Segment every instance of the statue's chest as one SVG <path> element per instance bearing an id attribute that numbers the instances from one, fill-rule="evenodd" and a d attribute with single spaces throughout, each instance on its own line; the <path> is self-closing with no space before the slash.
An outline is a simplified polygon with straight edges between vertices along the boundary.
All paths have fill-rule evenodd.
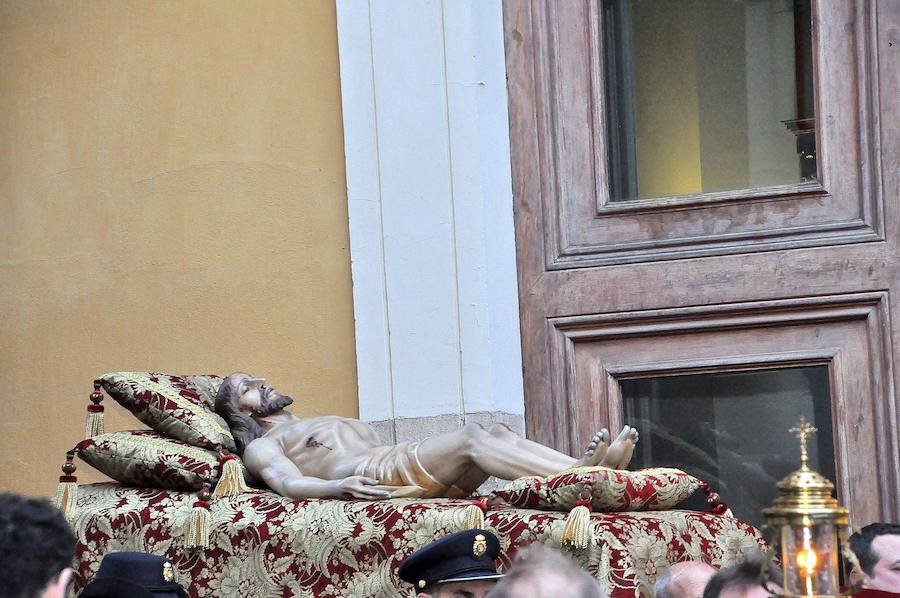
<path id="1" fill-rule="evenodd" d="M 318 462 L 339 456 L 343 457 L 358 453 L 366 448 L 367 442 L 362 439 L 358 431 L 352 424 L 341 418 L 322 418 L 307 422 L 291 431 L 290 437 L 285 444 L 290 458 L 300 466 L 310 460 L 314 460 Z"/>

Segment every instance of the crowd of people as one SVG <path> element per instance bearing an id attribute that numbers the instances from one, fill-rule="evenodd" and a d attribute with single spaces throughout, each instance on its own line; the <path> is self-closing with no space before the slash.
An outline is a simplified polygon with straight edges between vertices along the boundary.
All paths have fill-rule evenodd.
<path id="1" fill-rule="evenodd" d="M 411 554 L 401 565 L 397 574 L 421 598 L 548 598 L 562 596 L 574 598 L 602 598 L 608 596 L 598 582 L 562 552 L 539 546 L 526 547 L 507 571 L 501 574 L 495 565 L 501 549 L 499 539 L 487 529 L 472 529 L 445 536 Z M 0 493 L 0 566 L 7 577 L 0 598 L 64 598 L 71 579 L 76 540 L 64 516 L 47 500 Z M 674 564 L 659 577 L 654 588 L 654 598 L 762 598 L 783 593 L 779 569 L 768 567 L 762 555 L 751 555 L 740 564 L 718 570 L 702 562 L 687 561 Z M 187 598 L 185 589 L 178 581 L 174 565 L 163 556 L 122 551 L 105 556 L 93 580 L 80 593 L 78 598 Z M 851 535 L 850 546 L 860 564 L 851 574 L 856 590 L 854 598 L 900 598 L 900 524 L 874 523 Z"/>

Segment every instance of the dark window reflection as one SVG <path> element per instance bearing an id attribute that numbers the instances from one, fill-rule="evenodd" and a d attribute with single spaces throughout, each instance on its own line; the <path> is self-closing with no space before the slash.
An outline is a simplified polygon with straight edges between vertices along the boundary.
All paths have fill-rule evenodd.
<path id="1" fill-rule="evenodd" d="M 679 376 L 621 381 L 626 421 L 640 431 L 640 441 L 631 466 L 635 468 L 662 466 L 678 467 L 706 481 L 721 494 L 737 516 L 759 526 L 764 522 L 760 510 L 770 505 L 777 493 L 776 483 L 799 466 L 799 441 L 788 431 L 802 415 L 819 430 L 810 442 L 810 465 L 829 479 L 836 480 L 827 366 L 817 366 L 763 371 Z"/>

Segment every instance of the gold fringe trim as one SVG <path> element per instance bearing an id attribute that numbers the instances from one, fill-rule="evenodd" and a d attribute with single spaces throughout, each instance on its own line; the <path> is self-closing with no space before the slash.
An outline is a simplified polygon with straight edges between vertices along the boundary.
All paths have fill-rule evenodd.
<path id="1" fill-rule="evenodd" d="M 201 501 L 197 501 L 192 508 L 186 527 L 185 534 L 185 547 L 205 549 L 209 548 L 209 542 L 211 523 L 211 515 L 208 503 Z"/>
<path id="2" fill-rule="evenodd" d="M 585 505 L 577 505 L 569 513 L 566 520 L 562 538 L 562 543 L 566 548 L 584 549 L 594 542 L 590 522 L 590 511 Z"/>
<path id="3" fill-rule="evenodd" d="M 85 428 L 85 438 L 92 438 L 104 434 L 104 420 L 103 411 L 98 412 L 88 412 L 86 417 Z"/>
<path id="4" fill-rule="evenodd" d="M 244 479 L 243 470 L 237 458 L 232 457 L 224 460 L 220 477 L 212 495 L 213 500 L 214 499 L 239 495 L 250 491 L 251 490 L 246 484 Z"/>
<path id="5" fill-rule="evenodd" d="M 68 521 L 74 519 L 77 509 L 78 487 L 77 481 L 61 480 L 57 488 L 55 496 L 55 503 L 58 509 L 63 513 Z"/>
<path id="6" fill-rule="evenodd" d="M 471 504 L 464 508 L 463 523 L 464 529 L 484 529 L 485 518 L 483 509 L 479 505 Z"/>

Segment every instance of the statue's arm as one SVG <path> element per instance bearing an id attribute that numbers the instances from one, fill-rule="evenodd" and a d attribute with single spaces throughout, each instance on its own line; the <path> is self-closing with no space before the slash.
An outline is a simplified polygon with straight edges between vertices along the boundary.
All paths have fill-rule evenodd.
<path id="1" fill-rule="evenodd" d="M 251 473 L 266 482 L 269 487 L 280 495 L 292 498 L 339 498 L 382 499 L 390 497 L 387 492 L 374 487 L 378 481 L 360 476 L 353 476 L 339 480 L 328 480 L 304 475 L 294 463 L 286 457 L 277 442 L 262 438 L 253 441 L 247 447 L 243 456 L 245 465 Z"/>

